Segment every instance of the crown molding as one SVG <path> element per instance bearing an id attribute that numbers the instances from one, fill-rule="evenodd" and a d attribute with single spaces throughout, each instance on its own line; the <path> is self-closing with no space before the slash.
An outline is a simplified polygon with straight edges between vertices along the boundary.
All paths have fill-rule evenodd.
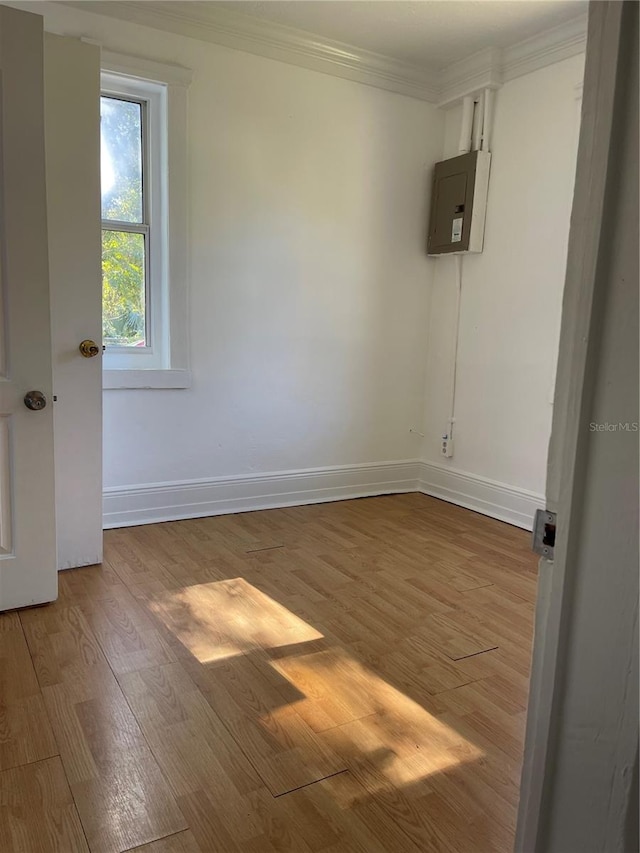
<path id="1" fill-rule="evenodd" d="M 587 36 L 587 15 L 585 14 L 535 36 L 506 48 L 503 52 L 503 77 L 505 82 L 585 52 Z"/>
<path id="2" fill-rule="evenodd" d="M 440 70 L 417 66 L 297 29 L 202 3 L 197 5 L 176 0 L 160 3 L 99 0 L 62 0 L 61 5 L 225 46 L 416 98 L 445 107 L 455 104 L 463 97 L 489 88 L 497 89 L 507 81 L 584 52 L 586 47 L 587 16 L 583 15 L 506 48 L 487 48 Z"/>
<path id="3" fill-rule="evenodd" d="M 487 48 L 448 66 L 441 72 L 440 81 L 440 95 L 437 104 L 442 107 L 448 107 L 459 101 L 464 97 L 488 88 L 497 89 L 503 84 L 502 51 L 495 48 Z"/>
<path id="4" fill-rule="evenodd" d="M 585 52 L 587 32 L 587 15 L 583 15 L 503 49 L 486 49 L 446 67 L 441 73 L 439 106 L 444 107 L 452 106 L 465 96 L 474 94 L 486 88 L 498 88 L 508 81 Z"/>
<path id="5" fill-rule="evenodd" d="M 336 41 L 319 37 L 310 33 L 204 4 L 196 7 L 179 2 L 164 2 L 161 7 L 156 4 L 102 0 L 80 0 L 80 2 L 64 2 L 60 4 L 77 9 L 112 17 L 259 55 L 431 102 L 438 101 L 438 76 L 436 71 L 412 65 Z"/>

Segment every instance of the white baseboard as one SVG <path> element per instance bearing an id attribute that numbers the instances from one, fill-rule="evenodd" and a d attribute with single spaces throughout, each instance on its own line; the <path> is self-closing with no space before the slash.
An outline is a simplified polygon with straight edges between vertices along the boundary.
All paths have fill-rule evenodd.
<path id="1" fill-rule="evenodd" d="M 545 499 L 543 495 L 495 481 L 473 474 L 466 473 L 447 466 L 424 462 L 418 462 L 418 491 L 430 495 L 525 529 L 531 530 L 536 509 L 545 507 Z"/>
<path id="2" fill-rule="evenodd" d="M 217 478 L 106 488 L 103 495 L 103 525 L 105 529 L 271 508 L 293 506 L 387 494 L 414 492 L 418 490 L 418 460 L 401 460 L 392 462 L 338 466 L 322 468 Z"/>
<path id="3" fill-rule="evenodd" d="M 273 508 L 310 504 L 386 494 L 421 492 L 525 529 L 531 529 L 536 508 L 544 507 L 544 496 L 442 465 L 411 460 L 392 461 L 250 475 L 105 488 L 103 498 L 103 525 L 105 529 Z"/>

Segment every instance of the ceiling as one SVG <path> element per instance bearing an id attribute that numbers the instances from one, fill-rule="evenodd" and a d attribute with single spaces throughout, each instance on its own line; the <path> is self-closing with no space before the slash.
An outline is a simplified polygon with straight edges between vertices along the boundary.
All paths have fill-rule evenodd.
<path id="1" fill-rule="evenodd" d="M 588 3 L 584 0 L 232 0 L 56 0 L 63 5 L 229 47 L 445 106 L 488 87 L 495 89 L 511 79 L 585 52 Z"/>
<path id="2" fill-rule="evenodd" d="M 235 0 L 228 2 L 185 3 L 184 6 L 214 7 L 300 30 L 390 57 L 409 64 L 437 70 L 487 47 L 507 47 L 584 14 L 588 5 L 586 0 L 266 0 Z"/>

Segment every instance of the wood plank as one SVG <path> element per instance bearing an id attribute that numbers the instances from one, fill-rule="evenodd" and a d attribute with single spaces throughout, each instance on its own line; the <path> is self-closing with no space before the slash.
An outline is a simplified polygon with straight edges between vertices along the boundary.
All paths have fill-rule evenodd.
<path id="1" fill-rule="evenodd" d="M 330 649 L 311 653 L 270 659 L 269 663 L 272 669 L 300 692 L 301 696 L 295 706 L 297 713 L 316 733 L 370 715 L 376 711 L 377 704 L 371 690 L 370 673 L 350 655 L 342 650 Z"/>
<path id="2" fill-rule="evenodd" d="M 263 787 L 263 783 L 255 769 L 239 750 L 234 740 L 179 662 L 164 666 L 126 674 L 120 677 L 120 683 L 174 795 L 180 796 L 204 790 L 210 791 L 215 801 L 225 802 L 225 812 L 235 814 L 239 823 L 246 817 L 243 795 Z"/>
<path id="3" fill-rule="evenodd" d="M 282 692 L 274 688 L 272 680 L 246 656 L 237 656 L 215 666 L 202 667 L 197 661 L 184 661 L 185 667 L 215 712 L 223 721 L 243 753 L 255 768 L 273 796 L 277 796 L 345 769 L 345 763 L 319 737 L 295 710 L 295 702 L 303 696 L 295 689 L 289 690 L 290 698 L 287 702 Z"/>
<path id="4" fill-rule="evenodd" d="M 203 849 L 198 845 L 192 832 L 188 830 L 186 831 L 177 833 L 159 840 L 135 848 L 129 853 L 204 853 Z"/>
<path id="5" fill-rule="evenodd" d="M 187 828 L 187 824 L 169 791 L 167 785 L 113 674 L 80 609 L 57 604 L 41 610 L 24 611 L 21 616 L 40 679 L 45 702 L 69 782 L 91 850 L 101 853 L 117 853 Z"/>
<path id="6" fill-rule="evenodd" d="M 17 690 L 41 692 L 92 852 L 136 850 L 146 853 L 397 853 L 505 853 L 512 849 L 519 785 L 535 591 L 535 562 L 525 532 L 422 495 L 400 495 L 107 531 L 105 535 L 106 564 L 61 575 L 59 603 L 21 614 L 33 668 L 29 676 L 16 636 L 7 641 L 7 657 L 27 673 Z M 9 668 L 0 671 L 0 686 L 16 681 Z M 13 631 L 16 617 L 9 615 L 4 627 Z M 28 732 L 29 748 L 37 748 L 35 733 Z"/>
<path id="7" fill-rule="evenodd" d="M 59 756 L 0 772 L 0 849 L 5 853 L 79 853 L 88 853 L 89 850 Z"/>
<path id="8" fill-rule="evenodd" d="M 354 808 L 356 803 L 366 797 L 366 793 L 350 773 L 342 773 L 296 791 L 277 801 L 275 813 L 273 804 L 266 802 L 262 806 L 267 836 L 279 850 L 283 840 L 277 836 L 273 828 L 287 826 L 299 841 L 295 845 L 291 838 L 285 848 L 293 853 L 299 849 L 308 849 L 312 851 L 349 851 L 353 853 L 384 853 L 388 849 L 413 852 L 417 850 L 408 839 L 398 832 L 394 832 L 394 848 L 387 847 Z"/>
<path id="9" fill-rule="evenodd" d="M 3 770 L 47 758 L 58 754 L 58 750 L 46 712 L 41 692 L 17 612 L 0 614 L 0 770 Z"/>
<path id="10" fill-rule="evenodd" d="M 80 602 L 79 606 L 100 646 L 102 651 L 113 671 L 116 675 L 172 662 L 178 658 L 142 605 L 136 600 L 125 586 L 120 584 L 112 586 L 109 592 L 103 594 L 97 599 L 91 599 Z"/>
<path id="11" fill-rule="evenodd" d="M 200 663 L 212 663 L 261 648 L 266 649 L 322 639 L 321 633 L 274 600 L 254 587 L 242 577 L 192 585 L 154 596 L 147 606 L 166 627 Z"/>

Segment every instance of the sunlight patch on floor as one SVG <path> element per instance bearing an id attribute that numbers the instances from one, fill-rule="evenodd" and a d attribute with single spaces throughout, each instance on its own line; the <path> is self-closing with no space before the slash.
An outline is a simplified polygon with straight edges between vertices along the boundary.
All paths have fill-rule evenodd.
<path id="1" fill-rule="evenodd" d="M 343 648 L 335 647 L 307 653 L 288 654 L 285 648 L 323 639 L 323 634 L 241 577 L 196 585 L 164 593 L 148 604 L 180 642 L 202 663 L 214 663 L 256 651 L 261 653 L 255 660 L 269 667 L 282 678 L 282 684 L 294 689 L 295 693 L 281 693 L 282 706 L 269 708 L 269 714 L 259 717 L 265 732 L 285 732 L 300 719 L 356 772 L 370 793 L 413 785 L 437 773 L 481 758 L 485 753 L 412 698 L 382 678 Z M 270 649 L 282 649 L 276 658 L 269 659 Z"/>
<path id="2" fill-rule="evenodd" d="M 323 733 L 324 740 L 367 778 L 367 787 L 377 791 L 391 785 L 397 788 L 415 783 L 435 773 L 481 758 L 485 753 L 436 716 L 353 658 L 343 648 L 334 649 L 272 661 L 270 665 L 304 696 L 292 705 L 298 714 L 317 732 Z"/>
<path id="3" fill-rule="evenodd" d="M 183 645 L 202 663 L 215 662 L 256 649 L 269 649 L 322 639 L 323 635 L 294 614 L 242 578 L 236 578 L 186 587 L 160 595 L 149 603 L 151 609 Z"/>

